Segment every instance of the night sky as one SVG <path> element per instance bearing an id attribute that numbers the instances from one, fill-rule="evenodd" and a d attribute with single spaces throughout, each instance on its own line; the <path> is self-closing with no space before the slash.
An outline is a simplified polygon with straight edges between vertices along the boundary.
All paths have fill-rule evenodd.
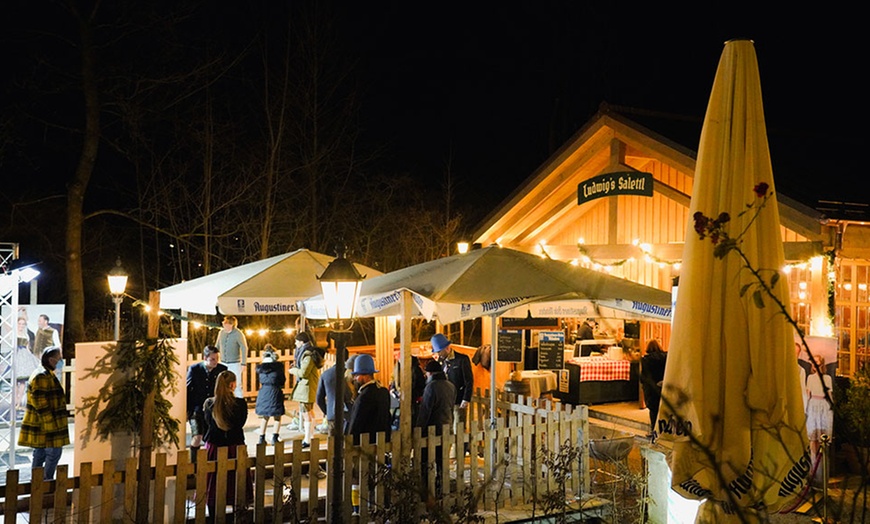
<path id="1" fill-rule="evenodd" d="M 368 3 L 354 3 L 353 14 L 344 12 L 348 38 L 363 57 L 369 90 L 363 110 L 371 135 L 393 146 L 394 163 L 427 177 L 443 177 L 448 160 L 464 191 L 495 205 L 595 114 L 601 102 L 669 114 L 676 121 L 694 121 L 699 131 L 724 41 L 734 38 L 751 38 L 756 44 L 776 179 L 781 189 L 809 203 L 819 197 L 858 199 L 851 184 L 860 168 L 857 154 L 867 142 L 867 100 L 860 66 L 868 48 L 856 17 L 826 4 L 811 12 L 766 9 L 764 13 L 731 9 L 727 13 L 669 10 L 657 2 L 641 7 L 620 2 L 541 2 L 434 4 L 414 11 L 395 2 L 392 9 L 368 10 Z M 697 142 L 682 144 L 696 150 Z"/>
<path id="2" fill-rule="evenodd" d="M 660 113 L 668 119 L 696 127 L 688 140 L 671 136 L 693 151 L 724 40 L 750 37 L 756 43 L 776 180 L 780 190 L 811 205 L 818 198 L 860 199 L 852 184 L 862 171 L 858 154 L 869 139 L 865 119 L 868 114 L 862 64 L 866 64 L 863 19 L 826 2 L 812 11 L 727 9 L 679 10 L 652 3 L 640 6 L 617 2 L 544 1 L 536 2 L 445 2 L 423 4 L 400 2 L 320 2 L 334 14 L 322 24 L 335 34 L 342 59 L 353 65 L 353 80 L 358 86 L 360 144 L 379 149 L 379 168 L 413 174 L 425 190 L 443 189 L 449 171 L 458 201 L 472 208 L 470 229 L 594 115 L 601 103 Z M 213 39 L 244 42 L 264 19 L 284 17 L 280 1 L 247 3 L 192 3 L 190 27 L 212 32 Z M 3 23 L 3 54 L 9 67 L 3 91 L 11 93 L 19 69 L 31 66 L 22 36 L 54 31 L 63 22 L 34 10 L 36 3 L 21 3 Z M 45 182 L 8 160 L 17 144 L 14 130 L 5 139 L 1 176 Z M 59 192 L 75 161 L 73 156 L 52 170 L 48 186 Z M 11 107 L 15 101 L 7 98 L 2 106 Z"/>

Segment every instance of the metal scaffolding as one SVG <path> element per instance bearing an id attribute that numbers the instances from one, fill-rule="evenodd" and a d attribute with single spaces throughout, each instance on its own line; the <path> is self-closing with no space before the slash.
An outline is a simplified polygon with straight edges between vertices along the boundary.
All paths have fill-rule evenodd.
<path id="1" fill-rule="evenodd" d="M 18 259 L 18 243 L 0 243 L 0 267 L 4 268 L 0 273 L 0 473 L 16 466 L 16 426 L 21 422 L 17 420 L 16 407 L 18 403 L 15 371 L 15 355 L 17 331 L 17 314 L 19 299 L 19 284 L 17 272 L 9 272 L 5 270 L 13 260 Z"/>

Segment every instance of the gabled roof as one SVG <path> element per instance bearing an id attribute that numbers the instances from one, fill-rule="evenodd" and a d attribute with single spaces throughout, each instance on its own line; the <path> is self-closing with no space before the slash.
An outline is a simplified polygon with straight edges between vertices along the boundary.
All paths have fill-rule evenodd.
<path id="1" fill-rule="evenodd" d="M 475 241 L 488 244 L 506 236 L 516 242 L 561 220 L 566 221 L 577 218 L 577 185 L 581 181 L 603 173 L 621 169 L 633 170 L 621 162 L 630 158 L 633 165 L 642 165 L 645 161 L 658 162 L 687 177 L 693 177 L 696 155 L 694 151 L 602 105 L 598 113 L 535 171 L 480 223 L 474 234 Z M 822 240 L 821 223 L 822 214 L 807 206 L 779 193 L 780 212 L 783 226 L 811 240 Z M 689 205 L 690 195 L 657 180 L 653 187 L 655 191 L 685 207 Z M 687 122 L 681 135 L 684 140 L 690 139 L 694 122 Z M 673 135 L 679 134 L 677 125 L 668 131 Z"/>

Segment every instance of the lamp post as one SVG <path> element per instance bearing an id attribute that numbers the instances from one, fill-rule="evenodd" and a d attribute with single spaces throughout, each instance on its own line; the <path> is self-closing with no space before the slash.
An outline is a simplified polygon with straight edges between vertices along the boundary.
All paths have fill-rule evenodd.
<path id="1" fill-rule="evenodd" d="M 343 511 L 343 458 L 344 444 L 343 423 L 344 415 L 345 361 L 347 357 L 346 344 L 351 331 L 343 328 L 343 321 L 352 320 L 362 281 L 365 277 L 360 274 L 350 261 L 344 258 L 345 246 L 341 246 L 336 249 L 336 257 L 318 278 L 322 289 L 328 321 L 338 321 L 338 329 L 330 331 L 330 335 L 336 343 L 335 383 L 334 402 L 334 450 L 331 470 L 332 480 L 332 488 L 331 523 L 341 523 Z"/>
<path id="2" fill-rule="evenodd" d="M 124 296 L 128 278 L 126 273 L 121 266 L 120 258 L 118 257 L 113 268 L 107 275 L 109 289 L 112 296 L 115 307 L 114 328 L 114 340 L 118 341 L 120 337 L 120 307 Z"/>

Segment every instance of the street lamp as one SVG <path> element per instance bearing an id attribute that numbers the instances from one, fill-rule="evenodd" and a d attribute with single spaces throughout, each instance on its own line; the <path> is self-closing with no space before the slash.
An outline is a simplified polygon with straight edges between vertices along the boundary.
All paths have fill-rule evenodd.
<path id="1" fill-rule="evenodd" d="M 118 341 L 120 337 L 120 307 L 124 296 L 128 278 L 126 273 L 121 266 L 120 258 L 118 257 L 113 268 L 107 275 L 109 290 L 112 295 L 115 306 L 114 329 L 114 340 Z"/>
<path id="2" fill-rule="evenodd" d="M 350 330 L 343 329 L 343 322 L 353 319 L 362 281 L 365 277 L 360 274 L 351 262 L 344 257 L 345 248 L 341 246 L 336 249 L 336 258 L 328 265 L 319 278 L 326 308 L 327 320 L 339 322 L 338 329 L 331 331 L 330 335 L 336 343 L 335 383 L 334 402 L 334 451 L 331 471 L 332 477 L 332 523 L 342 523 L 343 500 L 343 463 L 344 437 L 343 433 L 345 373 L 345 363 L 347 352 L 346 345 Z"/>

